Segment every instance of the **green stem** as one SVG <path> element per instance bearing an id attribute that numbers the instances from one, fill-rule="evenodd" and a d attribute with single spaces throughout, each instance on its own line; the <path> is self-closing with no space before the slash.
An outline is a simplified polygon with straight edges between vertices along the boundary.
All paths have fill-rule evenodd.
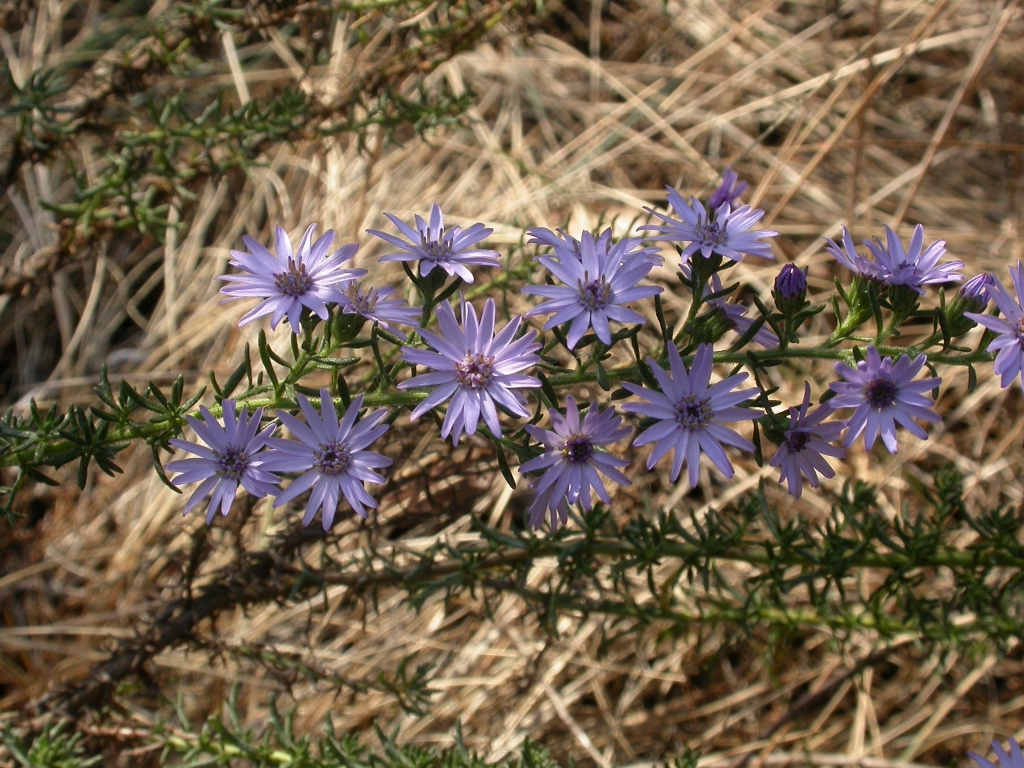
<path id="1" fill-rule="evenodd" d="M 801 624 L 812 626 L 876 629 L 891 634 L 906 632 L 926 634 L 921 627 L 867 613 L 824 613 L 816 610 L 760 606 L 750 609 L 716 606 L 691 613 L 671 606 L 625 600 L 595 599 L 530 589 L 523 586 L 520 579 L 500 578 L 499 574 L 545 557 L 584 559 L 587 555 L 607 557 L 615 563 L 638 555 L 637 546 L 621 539 L 570 536 L 562 539 L 550 539 L 519 549 L 497 553 L 483 545 L 473 544 L 460 548 L 454 561 L 432 563 L 428 568 L 413 567 L 404 578 L 437 579 L 465 570 L 465 562 L 472 562 L 484 585 L 505 592 L 514 592 L 531 602 L 574 612 L 671 621 L 675 623 L 705 623 L 718 621 L 745 624 L 752 619 L 773 624 Z M 842 563 L 851 574 L 864 567 L 903 571 L 919 568 L 1024 568 L 1024 558 L 1002 550 L 964 551 L 943 548 L 935 552 L 911 556 L 896 552 L 884 553 L 864 551 L 853 553 Z M 796 566 L 822 573 L 821 563 L 796 551 L 780 552 L 777 547 L 746 542 L 734 549 L 711 551 L 694 544 L 668 540 L 660 543 L 658 559 L 729 561 L 761 566 Z M 381 580 L 392 581 L 397 574 L 394 568 L 377 569 L 360 561 L 358 574 L 347 572 L 322 575 L 325 583 L 349 583 L 357 577 L 364 586 Z M 502 535 L 502 542 L 514 543 Z M 969 626 L 960 627 L 961 631 L 970 630 Z"/>
<path id="2" fill-rule="evenodd" d="M 845 320 L 839 324 L 825 343 L 825 347 L 829 348 L 833 348 L 837 346 L 858 330 L 870 317 L 870 313 L 854 312 L 852 310 Z"/>
<path id="3" fill-rule="evenodd" d="M 851 365 L 855 364 L 855 358 L 851 350 L 832 349 L 823 346 L 812 348 L 793 347 L 773 350 L 715 353 L 714 362 L 726 364 L 756 364 L 797 359 L 808 359 L 841 361 Z M 46 465 L 44 459 L 64 453 L 74 446 L 64 440 L 44 446 L 34 446 L 21 451 L 0 456 L 0 468 L 23 466 L 33 467 Z M 168 426 L 164 423 L 134 423 L 127 427 L 111 430 L 106 439 L 106 445 L 112 445 L 138 440 L 158 439 L 168 434 Z M 388 391 L 384 392 L 364 393 L 364 405 L 368 407 L 412 407 L 426 398 L 427 392 Z M 548 377 L 552 387 L 561 388 L 598 381 L 598 372 L 591 367 L 585 367 L 580 370 Z M 930 363 L 965 366 L 992 361 L 995 357 L 983 350 L 967 354 L 929 356 Z M 261 407 L 270 411 L 295 408 L 295 401 L 288 397 L 238 398 L 238 406 L 247 405 L 252 410 Z M 604 370 L 609 382 L 626 381 L 643 384 L 637 365 L 629 365 Z M 303 353 L 283 382 L 293 384 L 302 377 L 295 374 L 309 364 L 309 354 Z M 917 354 L 915 348 L 891 347 L 883 346 L 877 349 L 882 356 L 896 357 L 903 354 Z M 223 413 L 219 403 L 209 407 L 214 416 L 219 416 Z M 310 401 L 319 404 L 319 399 L 311 396 Z M 335 403 L 342 405 L 339 398 Z"/>

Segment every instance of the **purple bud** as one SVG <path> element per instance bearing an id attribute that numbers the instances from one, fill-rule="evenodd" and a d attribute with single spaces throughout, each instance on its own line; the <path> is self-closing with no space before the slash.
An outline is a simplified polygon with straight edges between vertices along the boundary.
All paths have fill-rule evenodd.
<path id="1" fill-rule="evenodd" d="M 978 314 L 984 313 L 998 284 L 995 277 L 990 272 L 976 276 L 964 283 L 953 300 L 947 303 L 944 309 L 946 329 L 952 337 L 962 336 L 976 326 Z"/>
<path id="2" fill-rule="evenodd" d="M 779 299 L 786 301 L 803 298 L 807 291 L 806 268 L 802 270 L 792 264 L 785 264 L 776 278 L 774 285 L 775 291 Z"/>
<path id="3" fill-rule="evenodd" d="M 715 211 L 724 203 L 734 206 L 735 201 L 746 191 L 749 185 L 744 181 L 739 181 L 738 175 L 730 168 L 726 168 L 723 174 L 723 180 L 721 184 L 711 195 L 708 200 L 708 206 L 711 211 Z"/>
<path id="4" fill-rule="evenodd" d="M 793 264 L 786 264 L 781 269 L 775 280 L 772 294 L 777 308 L 786 318 L 794 319 L 807 305 L 806 299 L 807 283 L 806 277 L 807 269 L 801 270 Z"/>
<path id="5" fill-rule="evenodd" d="M 959 292 L 960 297 L 978 307 L 979 308 L 971 310 L 977 312 L 982 312 L 989 302 L 991 297 L 990 292 L 994 287 L 996 283 L 995 277 L 988 273 L 984 273 L 968 280 L 961 288 Z"/>

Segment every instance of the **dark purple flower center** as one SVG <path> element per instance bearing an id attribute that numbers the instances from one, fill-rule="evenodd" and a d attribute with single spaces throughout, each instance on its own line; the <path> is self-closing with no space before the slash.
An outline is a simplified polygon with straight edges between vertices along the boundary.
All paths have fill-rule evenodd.
<path id="1" fill-rule="evenodd" d="M 594 449 L 590 437 L 581 433 L 578 433 L 566 439 L 564 445 L 562 453 L 570 464 L 581 464 L 588 463 L 593 455 Z"/>
<path id="2" fill-rule="evenodd" d="M 216 472 L 219 476 L 235 480 L 240 479 L 246 472 L 250 464 L 249 458 L 243 448 L 229 447 L 222 453 L 217 454 L 217 465 Z"/>
<path id="3" fill-rule="evenodd" d="M 479 353 L 467 353 L 465 359 L 461 362 L 456 364 L 456 379 L 459 384 L 474 389 L 480 389 L 486 387 L 489 382 L 493 372 L 494 357 L 486 357 Z"/>
<path id="4" fill-rule="evenodd" d="M 319 445 L 313 454 L 313 464 L 318 473 L 322 475 L 341 475 L 350 467 L 352 455 L 345 442 L 331 441 Z"/>
<path id="5" fill-rule="evenodd" d="M 429 261 L 440 262 L 445 262 L 450 260 L 453 254 L 453 242 L 451 238 L 445 238 L 442 230 L 438 235 L 437 239 L 430 238 L 427 234 L 421 232 L 421 248 L 425 254 L 425 259 Z"/>
<path id="6" fill-rule="evenodd" d="M 692 394 L 682 397 L 677 401 L 675 411 L 677 421 L 684 430 L 693 432 L 701 429 L 711 420 L 712 412 L 709 398 L 701 398 L 696 395 Z"/>
<path id="7" fill-rule="evenodd" d="M 374 310 L 377 302 L 377 298 L 376 294 L 372 292 L 368 296 L 361 293 L 357 287 L 348 292 L 351 307 L 354 312 L 361 315 L 367 315 Z"/>
<path id="8" fill-rule="evenodd" d="M 696 228 L 697 241 L 704 245 L 721 245 L 725 239 L 726 232 L 725 228 L 720 226 L 718 222 L 714 221 L 709 218 L 706 220 L 702 217 L 698 217 Z"/>
<path id="9" fill-rule="evenodd" d="M 898 387 L 896 383 L 890 380 L 882 378 L 878 378 L 870 382 L 865 391 L 865 397 L 867 401 L 873 408 L 880 409 L 884 409 L 889 407 L 895 403 L 898 392 Z"/>
<path id="10" fill-rule="evenodd" d="M 798 453 L 804 450 L 810 441 L 811 437 L 810 433 L 802 431 L 791 431 L 786 438 L 786 445 L 790 452 L 794 453 Z"/>
<path id="11" fill-rule="evenodd" d="M 611 302 L 612 294 L 612 289 L 605 277 L 601 276 L 598 280 L 587 282 L 580 281 L 578 285 L 579 297 L 581 304 L 588 309 L 592 311 L 602 309 Z M 585 273 L 585 278 L 588 277 Z"/>
<path id="12" fill-rule="evenodd" d="M 314 287 L 314 280 L 308 273 L 304 263 L 296 263 L 291 259 L 287 270 L 275 275 L 275 285 L 284 296 L 295 297 L 304 295 Z"/>

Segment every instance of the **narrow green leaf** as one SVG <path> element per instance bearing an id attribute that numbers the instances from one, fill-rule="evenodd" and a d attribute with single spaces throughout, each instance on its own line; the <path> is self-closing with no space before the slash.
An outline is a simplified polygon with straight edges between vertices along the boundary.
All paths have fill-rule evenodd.
<path id="1" fill-rule="evenodd" d="M 265 371 L 273 386 L 276 395 L 280 396 L 279 382 L 272 361 L 272 353 L 267 342 L 265 331 L 261 329 L 259 332 L 257 341 L 259 354 Z"/>
<path id="2" fill-rule="evenodd" d="M 516 487 L 516 485 L 513 474 L 506 458 L 503 447 L 499 442 L 495 440 L 496 453 L 500 470 L 506 482 L 513 491 Z"/>

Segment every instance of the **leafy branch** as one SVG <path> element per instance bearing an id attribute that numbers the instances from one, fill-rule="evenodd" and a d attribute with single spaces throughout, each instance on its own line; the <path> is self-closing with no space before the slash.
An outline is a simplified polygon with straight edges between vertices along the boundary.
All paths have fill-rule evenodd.
<path id="1" fill-rule="evenodd" d="M 324 540 L 324 535 L 297 528 L 273 539 L 265 551 L 246 554 L 242 560 L 215 573 L 199 593 L 167 604 L 152 625 L 127 641 L 85 680 L 51 696 L 45 706 L 70 713 L 104 702 L 122 678 L 138 673 L 158 653 L 184 643 L 202 642 L 196 634 L 199 623 L 231 608 L 277 600 L 306 601 L 332 586 L 347 586 L 350 599 L 360 596 L 376 606 L 383 590 L 402 592 L 411 607 L 418 608 L 433 600 L 481 599 L 485 611 L 503 594 L 517 594 L 553 633 L 560 615 L 611 617 L 627 633 L 655 625 L 679 634 L 697 626 L 730 625 L 747 632 L 802 627 L 823 629 L 840 644 L 853 633 L 869 632 L 881 642 L 907 635 L 944 648 L 1010 643 L 1024 631 L 1024 547 L 1019 540 L 1024 521 L 1020 511 L 990 510 L 971 517 L 964 511 L 962 479 L 953 469 L 939 471 L 934 490 L 923 492 L 926 507 L 915 518 L 890 520 L 878 509 L 871 486 L 849 483 L 824 525 L 797 519 L 783 523 L 762 489 L 723 513 L 711 512 L 702 520 L 667 509 L 652 520 L 637 516 L 620 526 L 600 507 L 579 521 L 578 527 L 542 536 L 521 530 L 503 531 L 474 520 L 475 539 L 443 540 L 419 551 L 371 542 L 338 559 L 322 555 L 322 567 L 312 569 L 300 556 L 307 545 Z M 940 571 L 949 575 L 951 585 L 942 596 L 921 597 L 916 584 Z M 882 571 L 883 579 L 863 601 L 856 592 L 863 569 Z M 539 583 L 531 574 L 541 559 L 553 559 L 557 565 Z M 746 564 L 739 578 L 727 566 L 731 563 Z M 970 544 L 963 545 L 966 530 L 978 534 Z"/>

